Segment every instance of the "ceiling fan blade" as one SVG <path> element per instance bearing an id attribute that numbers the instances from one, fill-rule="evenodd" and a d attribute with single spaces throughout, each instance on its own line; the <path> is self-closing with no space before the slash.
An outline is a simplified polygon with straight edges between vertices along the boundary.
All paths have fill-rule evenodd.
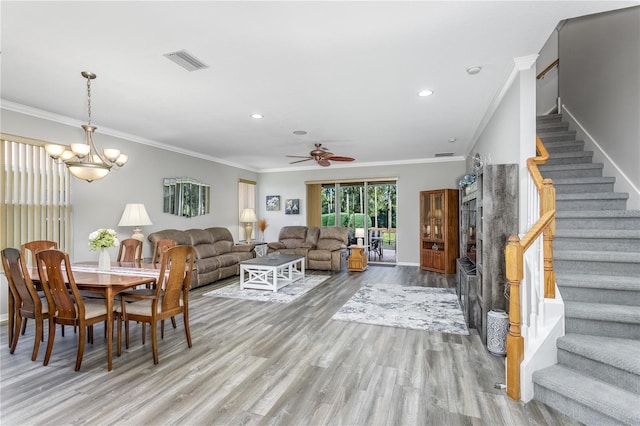
<path id="1" fill-rule="evenodd" d="M 327 159 L 323 158 L 322 158 L 317 161 L 320 166 L 326 167 L 330 166 L 330 163 Z"/>
<path id="2" fill-rule="evenodd" d="M 289 163 L 289 164 L 293 164 L 307 161 L 312 160 L 312 158 L 305 158 L 305 159 L 294 161 Z"/>
<path id="3" fill-rule="evenodd" d="M 332 161 L 353 161 L 356 159 L 349 157 L 331 155 L 333 156 L 327 157 L 325 158 Z"/>
<path id="4" fill-rule="evenodd" d="M 312 157 L 308 156 L 298 156 L 292 155 L 288 155 L 285 157 L 295 158 L 299 158 L 312 159 Z"/>

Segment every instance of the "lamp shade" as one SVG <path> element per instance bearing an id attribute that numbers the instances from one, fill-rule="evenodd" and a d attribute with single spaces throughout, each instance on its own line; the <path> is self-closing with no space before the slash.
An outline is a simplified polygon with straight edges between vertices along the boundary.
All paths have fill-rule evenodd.
<path id="1" fill-rule="evenodd" d="M 365 236 L 365 232 L 364 228 L 356 228 L 355 231 L 355 237 L 358 238 L 364 238 Z"/>
<path id="2" fill-rule="evenodd" d="M 254 209 L 250 208 L 246 208 L 242 210 L 240 217 L 240 222 L 246 223 L 250 223 L 258 221 L 257 220 L 257 219 Z"/>
<path id="3" fill-rule="evenodd" d="M 136 226 L 134 227 L 153 225 L 149 217 L 145 208 L 144 204 L 126 204 L 125 209 L 119 222 L 118 226 Z"/>

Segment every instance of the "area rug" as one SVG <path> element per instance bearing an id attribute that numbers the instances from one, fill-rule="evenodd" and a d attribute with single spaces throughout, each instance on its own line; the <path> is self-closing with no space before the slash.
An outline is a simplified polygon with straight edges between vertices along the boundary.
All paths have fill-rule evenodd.
<path id="1" fill-rule="evenodd" d="M 330 276 L 326 275 L 307 275 L 305 278 L 297 280 L 275 292 L 265 290 L 245 289 L 240 289 L 240 285 L 239 280 L 226 286 L 203 294 L 205 296 L 245 299 L 264 302 L 289 303 L 308 292 L 326 280 Z"/>
<path id="2" fill-rule="evenodd" d="M 374 283 L 376 284 L 366 284 L 331 318 L 337 320 L 438 332 L 468 335 L 468 330 L 454 289 L 393 285 Z"/>

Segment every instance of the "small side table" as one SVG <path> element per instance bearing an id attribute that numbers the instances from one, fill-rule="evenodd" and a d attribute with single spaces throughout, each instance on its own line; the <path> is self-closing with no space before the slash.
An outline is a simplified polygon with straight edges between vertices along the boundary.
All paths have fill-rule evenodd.
<path id="1" fill-rule="evenodd" d="M 349 248 L 350 252 L 348 259 L 348 270 L 360 272 L 364 271 L 367 267 L 367 256 L 365 255 L 365 251 L 369 247 L 365 245 L 361 246 L 355 245 L 351 245 L 347 248 Z"/>
<path id="2" fill-rule="evenodd" d="M 268 247 L 267 243 L 263 242 L 257 242 L 256 241 L 254 250 L 256 253 L 256 257 L 263 257 L 267 255 L 267 251 Z"/>

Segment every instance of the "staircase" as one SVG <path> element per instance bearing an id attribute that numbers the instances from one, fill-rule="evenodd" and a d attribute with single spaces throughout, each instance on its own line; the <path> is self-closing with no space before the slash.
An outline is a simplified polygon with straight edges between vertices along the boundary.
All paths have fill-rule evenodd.
<path id="1" fill-rule="evenodd" d="M 584 141 L 576 141 L 576 132 L 570 130 L 560 114 L 537 117 L 537 131 L 550 155 L 548 162 L 539 168 L 544 178 L 552 178 L 556 189 L 556 235 L 554 241 L 554 266 L 557 284 L 565 304 L 565 336 L 557 340 L 557 364 L 533 373 L 534 398 L 586 424 L 603 425 L 617 424 L 640 425 L 640 211 L 626 211 L 628 194 L 612 192 L 615 179 L 602 176 L 603 164 L 592 163 L 592 152 L 584 151 Z"/>

